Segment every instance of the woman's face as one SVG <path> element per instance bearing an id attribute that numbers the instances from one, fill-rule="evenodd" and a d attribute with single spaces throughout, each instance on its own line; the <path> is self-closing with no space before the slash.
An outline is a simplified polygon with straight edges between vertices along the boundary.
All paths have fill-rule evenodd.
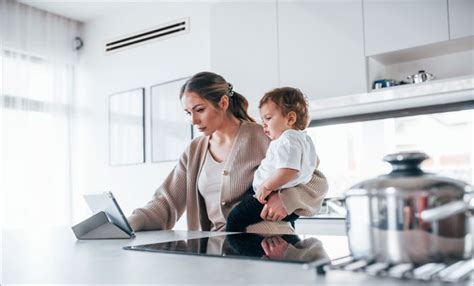
<path id="1" fill-rule="evenodd" d="M 197 93 L 191 92 L 185 92 L 182 97 L 181 100 L 184 110 L 191 118 L 192 124 L 202 133 L 207 136 L 219 129 L 222 123 L 225 114 L 225 110 L 219 110 L 210 102 L 201 97 Z"/>

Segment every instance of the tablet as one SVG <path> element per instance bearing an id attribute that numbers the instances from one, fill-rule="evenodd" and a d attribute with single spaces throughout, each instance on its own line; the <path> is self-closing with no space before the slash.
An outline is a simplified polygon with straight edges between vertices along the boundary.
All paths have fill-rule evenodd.
<path id="1" fill-rule="evenodd" d="M 135 234 L 128 222 L 112 193 L 113 192 L 105 192 L 103 193 L 89 194 L 85 194 L 84 197 L 89 207 L 92 211 L 95 214 L 102 211 L 105 212 L 110 221 L 120 228 L 125 232 L 134 238 Z"/>

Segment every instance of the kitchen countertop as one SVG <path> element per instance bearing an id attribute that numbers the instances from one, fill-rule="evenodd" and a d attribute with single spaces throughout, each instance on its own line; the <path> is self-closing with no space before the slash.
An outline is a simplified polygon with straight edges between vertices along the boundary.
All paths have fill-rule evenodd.
<path id="1" fill-rule="evenodd" d="M 219 258 L 122 250 L 123 246 L 220 235 L 223 233 L 213 232 L 162 231 L 139 232 L 135 239 L 77 241 L 70 228 L 51 228 L 39 230 L 15 230 L 11 229 L 2 231 L 3 238 L 2 285 L 23 283 L 54 284 L 74 284 L 78 283 L 87 284 L 122 283 L 131 284 L 139 283 L 190 284 L 257 284 L 294 285 L 400 285 L 401 281 L 396 279 L 372 277 L 364 274 L 339 271 L 331 271 L 324 275 L 317 275 L 314 270 L 306 270 L 299 264 L 263 261 Z M 329 236 L 319 235 L 315 237 L 321 241 L 324 249 L 331 259 L 343 256 L 348 252 L 347 240 L 346 236 Z M 404 282 L 402 284 L 417 285 L 428 285 L 421 282 Z"/>
<path id="2" fill-rule="evenodd" d="M 325 214 L 318 214 L 314 216 L 303 216 L 298 219 L 316 219 L 314 220 L 323 219 L 337 220 L 344 221 L 345 219 L 345 217 L 338 214 L 332 213 L 329 213 Z"/>

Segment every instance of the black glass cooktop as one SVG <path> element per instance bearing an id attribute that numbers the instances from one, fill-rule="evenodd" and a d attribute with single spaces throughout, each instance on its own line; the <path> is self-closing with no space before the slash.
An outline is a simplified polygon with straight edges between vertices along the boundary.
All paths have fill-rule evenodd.
<path id="1" fill-rule="evenodd" d="M 127 246 L 123 249 L 131 250 L 190 255 L 247 259 L 296 263 L 308 263 L 323 259 L 329 259 L 322 245 L 321 241 L 316 238 L 312 237 L 304 239 L 297 235 L 274 235 L 272 236 L 260 234 L 239 233 L 219 236 L 200 238 L 158 243 L 141 245 Z"/>

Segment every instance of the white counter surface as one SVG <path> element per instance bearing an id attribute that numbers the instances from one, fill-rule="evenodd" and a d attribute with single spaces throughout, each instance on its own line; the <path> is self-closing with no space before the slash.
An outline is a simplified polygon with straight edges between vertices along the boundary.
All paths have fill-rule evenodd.
<path id="1" fill-rule="evenodd" d="M 63 285 L 76 284 L 93 285 L 114 283 L 135 284 L 151 283 L 170 284 L 217 284 L 221 285 L 236 284 L 301 285 L 402 285 L 400 280 L 376 278 L 361 274 L 338 271 L 332 271 L 323 276 L 317 274 L 312 270 L 305 270 L 301 265 L 287 263 L 179 255 L 122 250 L 123 246 L 219 235 L 223 233 L 202 232 L 168 231 L 138 232 L 136 239 L 78 241 L 69 228 L 55 228 L 51 229 L 25 231 L 19 230 L 3 230 L 3 253 L 2 261 L 3 275 L 0 285 L 23 284 L 58 284 Z M 325 236 L 317 235 L 329 257 L 333 259 L 347 253 L 347 238 L 343 236 Z M 413 282 L 403 282 L 403 284 L 424 285 L 428 284 Z"/>

